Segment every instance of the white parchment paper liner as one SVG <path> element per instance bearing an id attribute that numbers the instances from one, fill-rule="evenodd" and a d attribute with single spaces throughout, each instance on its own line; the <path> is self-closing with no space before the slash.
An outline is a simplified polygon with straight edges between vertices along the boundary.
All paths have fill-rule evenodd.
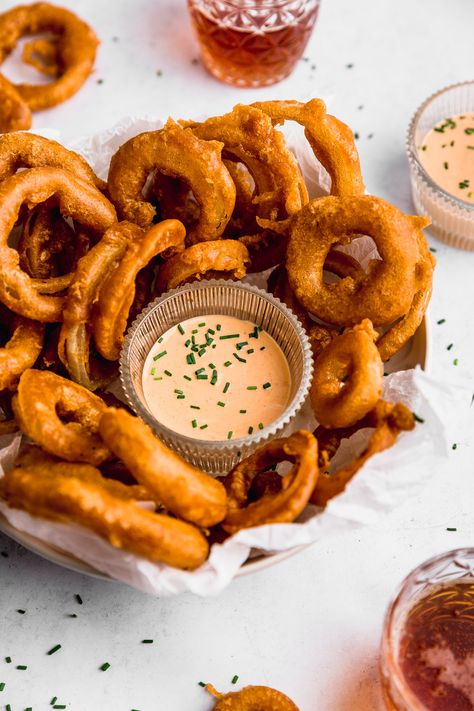
<path id="1" fill-rule="evenodd" d="M 450 440 L 449 429 L 459 418 L 468 396 L 462 387 L 436 382 L 419 368 L 392 374 L 385 378 L 385 398 L 392 402 L 402 401 L 426 421 L 408 433 L 402 433 L 394 447 L 371 458 L 360 471 L 341 495 L 330 502 L 324 511 L 309 506 L 298 523 L 268 525 L 241 531 L 221 544 L 215 544 L 206 563 L 194 572 L 181 571 L 162 564 L 153 563 L 113 547 L 96 535 L 81 527 L 43 520 L 9 507 L 0 500 L 0 511 L 12 526 L 72 555 L 114 579 L 128 584 L 141 591 L 160 596 L 170 596 L 189 591 L 204 596 L 216 595 L 228 585 L 252 550 L 270 554 L 309 544 L 361 525 L 369 525 L 420 491 L 443 463 Z M 151 119 L 130 119 L 123 121 L 105 133 L 75 142 L 68 146 L 84 155 L 100 177 L 106 178 L 111 155 L 129 138 L 143 131 L 159 128 L 163 122 Z M 292 133 L 288 138 L 302 167 L 311 196 L 323 194 L 327 185 L 327 173 L 317 163 L 302 136 Z M 370 433 L 366 430 L 345 441 L 337 457 L 338 467 L 349 461 L 363 449 Z M 20 443 L 20 436 L 0 440 L 0 476 L 12 465 Z M 310 406 L 306 405 L 294 421 L 293 428 L 314 429 L 315 423 Z M 360 239 L 356 255 L 365 262 L 374 255 Z M 42 134 L 60 140 L 56 133 L 45 130 Z"/>

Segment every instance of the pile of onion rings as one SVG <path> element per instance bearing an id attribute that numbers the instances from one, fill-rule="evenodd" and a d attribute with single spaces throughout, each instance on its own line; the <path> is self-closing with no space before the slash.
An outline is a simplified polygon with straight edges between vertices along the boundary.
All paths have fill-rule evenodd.
<path id="1" fill-rule="evenodd" d="M 192 571 L 207 559 L 211 544 L 248 527 L 296 521 L 309 505 L 324 506 L 342 491 L 369 457 L 393 445 L 399 434 L 414 427 L 413 415 L 402 405 L 382 401 L 383 364 L 409 340 L 420 324 L 431 296 L 434 262 L 423 234 L 426 218 L 408 216 L 382 199 L 365 194 L 353 134 L 316 99 L 305 104 L 281 101 L 236 106 L 230 113 L 201 122 L 169 120 L 163 128 L 137 135 L 122 145 L 111 159 L 107 183 L 100 179 L 81 156 L 48 139 L 22 132 L 0 136 L 0 436 L 20 430 L 35 445 L 22 448 L 14 467 L 0 480 L 0 494 L 10 505 L 54 521 L 67 521 L 88 528 L 115 546 L 149 559 Z M 303 429 L 265 444 L 236 465 L 220 482 L 174 453 L 105 389 L 117 377 L 117 364 L 128 325 L 152 298 L 188 282 L 218 276 L 235 280 L 273 267 L 267 287 L 297 314 L 313 347 L 315 375 L 310 397 L 319 426 L 313 434 Z M 90 70 L 92 40 L 89 36 L 89 63 L 65 62 L 61 41 L 36 40 L 26 46 L 24 59 L 48 74 L 62 76 L 50 86 L 49 100 L 27 87 L 14 87 L 5 109 L 21 123 L 21 101 L 36 110 Z M 277 126 L 288 119 L 302 125 L 311 149 L 331 177 L 331 195 L 310 200 L 300 167 Z M 222 695 L 215 708 L 250 708 L 249 703 L 273 703 L 269 708 L 296 709 L 288 698 L 264 687 L 249 687 L 236 694 Z M 335 473 L 328 473 L 341 440 L 368 426 L 373 430 L 363 454 Z M 362 234 L 373 239 L 377 256 L 365 266 L 345 249 Z M 46 24 L 31 24 L 26 7 L 18 37 Z M 72 24 L 64 37 L 83 37 L 84 27 Z M 17 17 L 14 11 L 0 15 L 0 53 L 5 17 Z M 276 469 L 284 460 L 292 466 L 282 474 Z"/>

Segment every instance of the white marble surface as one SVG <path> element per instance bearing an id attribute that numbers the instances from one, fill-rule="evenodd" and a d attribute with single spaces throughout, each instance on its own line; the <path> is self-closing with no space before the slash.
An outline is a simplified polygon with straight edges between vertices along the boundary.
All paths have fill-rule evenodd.
<path id="1" fill-rule="evenodd" d="M 474 543 L 473 414 L 469 416 L 444 471 L 418 499 L 410 501 L 376 527 L 315 546 L 273 568 L 239 580 L 217 598 L 203 600 L 190 595 L 164 600 L 149 598 L 123 586 L 106 583 L 63 570 L 29 553 L 0 534 L 0 579 L 0 681 L 7 684 L 0 696 L 0 708 L 46 710 L 53 695 L 71 711 L 207 711 L 213 704 L 197 683 L 211 680 L 218 688 L 230 689 L 232 676 L 239 675 L 239 684 L 262 683 L 282 689 L 305 711 L 371 711 L 381 707 L 377 670 L 379 641 L 384 611 L 396 585 L 420 561 L 443 550 Z M 237 90 L 217 83 L 191 62 L 198 52 L 191 35 L 184 0 L 65 0 L 65 4 L 91 22 L 102 40 L 96 70 L 82 91 L 66 104 L 35 117 L 34 128 L 48 126 L 59 129 L 66 140 L 101 130 L 128 113 L 175 117 L 226 110 L 237 102 L 268 98 L 326 97 L 330 111 L 349 123 L 357 133 L 367 190 L 392 200 L 403 209 L 412 210 L 403 141 L 409 118 L 419 103 L 433 91 L 449 83 L 472 78 L 474 9 L 473 0 L 357 0 L 323 0 L 319 22 L 303 60 L 292 77 L 276 87 L 258 91 Z M 433 335 L 431 365 L 433 375 L 445 380 L 454 376 L 469 381 L 474 353 L 474 254 L 453 251 L 433 239 L 438 265 L 430 316 Z M 58 642 L 62 649 L 51 657 L 44 653 Z M 97 668 L 106 660 L 112 665 L 106 673 Z M 140 644 L 145 637 L 155 639 L 152 645 Z M 29 665 L 27 671 L 16 670 L 17 663 Z M 15 4 L 1 0 L 0 10 Z M 78 593 L 84 598 L 82 607 L 74 599 Z M 9 59 L 9 72 L 19 71 Z M 9 665 L 3 661 L 8 654 L 14 661 Z"/>

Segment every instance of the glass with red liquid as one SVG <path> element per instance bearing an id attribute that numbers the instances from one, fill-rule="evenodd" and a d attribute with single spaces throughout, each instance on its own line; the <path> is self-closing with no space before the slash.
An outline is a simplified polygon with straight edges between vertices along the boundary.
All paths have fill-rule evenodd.
<path id="1" fill-rule="evenodd" d="M 192 22 L 200 45 L 204 65 L 211 74 L 220 80 L 238 87 L 258 87 L 274 84 L 288 76 L 303 53 L 312 31 L 318 12 L 320 0 L 188 0 Z"/>
<path id="2" fill-rule="evenodd" d="M 386 707 L 392 711 L 474 711 L 474 548 L 465 548 L 452 551 L 431 559 L 417 568 L 405 580 L 386 615 L 381 650 L 381 677 Z"/>

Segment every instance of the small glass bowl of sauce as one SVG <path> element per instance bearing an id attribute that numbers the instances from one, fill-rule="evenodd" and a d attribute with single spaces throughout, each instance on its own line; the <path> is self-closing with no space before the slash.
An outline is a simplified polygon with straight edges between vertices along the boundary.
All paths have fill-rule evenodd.
<path id="1" fill-rule="evenodd" d="M 154 429 L 160 439 L 192 463 L 211 473 L 227 472 L 241 459 L 269 440 L 283 433 L 306 400 L 312 378 L 312 352 L 306 333 L 295 315 L 273 295 L 247 284 L 222 280 L 210 280 L 190 284 L 167 292 L 148 306 L 133 324 L 125 340 L 120 361 L 121 380 L 127 400 L 135 412 Z"/>
<path id="2" fill-rule="evenodd" d="M 451 551 L 432 558 L 415 569 L 403 582 L 386 615 L 382 640 L 380 671 L 385 704 L 390 711 L 469 711 L 474 709 L 474 548 L 464 548 Z"/>
<path id="3" fill-rule="evenodd" d="M 441 240 L 453 246 L 468 250 L 474 250 L 474 80 L 449 86 L 432 95 L 418 109 L 412 119 L 408 131 L 406 148 L 410 166 L 413 199 L 417 213 L 429 215 L 433 221 L 429 230 Z"/>

